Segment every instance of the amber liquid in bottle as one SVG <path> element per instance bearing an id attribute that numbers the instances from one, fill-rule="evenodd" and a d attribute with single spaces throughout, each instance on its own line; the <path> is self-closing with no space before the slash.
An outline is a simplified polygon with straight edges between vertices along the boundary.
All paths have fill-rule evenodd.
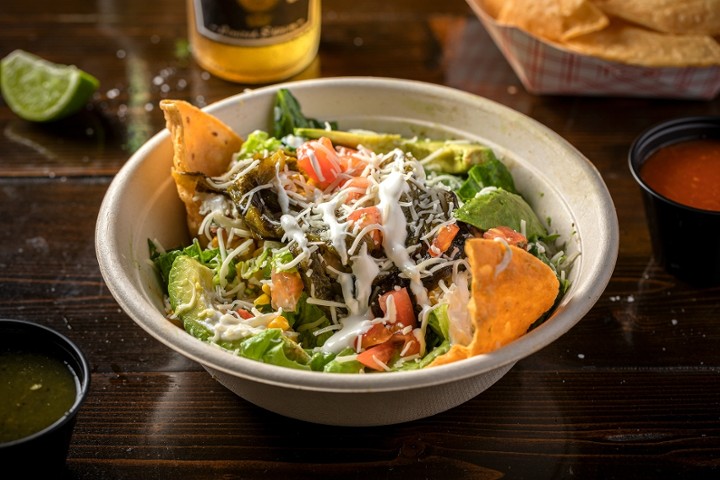
<path id="1" fill-rule="evenodd" d="M 316 57 L 320 38 L 321 0 L 187 0 L 188 30 L 192 53 L 199 65 L 220 78 L 240 83 L 261 84 L 282 80 L 302 72 Z"/>

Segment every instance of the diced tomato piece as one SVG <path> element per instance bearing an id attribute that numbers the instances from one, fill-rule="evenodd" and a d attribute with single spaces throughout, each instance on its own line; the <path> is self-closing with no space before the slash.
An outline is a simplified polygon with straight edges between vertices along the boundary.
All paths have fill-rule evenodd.
<path id="1" fill-rule="evenodd" d="M 393 341 L 397 342 L 401 342 L 402 345 L 399 350 L 401 356 L 406 357 L 418 354 L 420 353 L 420 343 L 412 332 L 406 334 L 402 334 L 399 332 L 394 335 Z"/>
<path id="2" fill-rule="evenodd" d="M 489 229 L 483 233 L 483 238 L 490 239 L 500 238 L 506 241 L 508 244 L 517 246 L 523 248 L 527 243 L 527 239 L 525 236 L 509 227 L 505 226 L 497 226 Z"/>
<path id="3" fill-rule="evenodd" d="M 387 327 L 381 324 L 375 324 L 361 339 L 364 351 L 358 354 L 357 360 L 367 367 L 376 370 L 384 370 L 384 368 L 378 361 L 385 365 L 389 362 L 396 353 L 403 357 L 408 357 L 419 354 L 421 350 L 421 345 L 417 338 L 412 331 L 405 333 L 402 332 L 402 325 L 395 324 L 391 327 Z"/>
<path id="4" fill-rule="evenodd" d="M 382 225 L 382 218 L 380 210 L 375 205 L 370 207 L 360 208 L 351 212 L 347 219 L 359 228 L 357 229 L 362 229 L 369 225 L 375 224 Z M 377 229 L 370 231 L 371 238 L 376 247 L 382 246 L 382 232 Z"/>
<path id="5" fill-rule="evenodd" d="M 391 290 L 383 294 L 379 298 L 379 305 L 384 314 L 387 314 L 387 302 L 389 297 L 393 297 L 396 315 L 396 323 L 406 326 L 410 326 L 415 327 L 416 323 L 416 319 L 414 310 L 410 296 L 407 290 L 404 286 L 403 288 Z"/>
<path id="6" fill-rule="evenodd" d="M 355 201 L 364 196 L 366 191 L 370 184 L 369 178 L 364 177 L 353 177 L 344 183 L 342 187 L 344 189 L 352 189 L 352 191 L 347 192 L 346 197 L 345 203 L 349 203 Z"/>
<path id="7" fill-rule="evenodd" d="M 366 349 L 376 345 L 384 343 L 390 339 L 393 335 L 393 332 L 381 323 L 376 323 L 366 332 L 361 337 L 361 348 Z"/>
<path id="8" fill-rule="evenodd" d="M 429 250 L 429 254 L 433 257 L 439 256 L 447 251 L 451 245 L 455 237 L 459 231 L 459 228 L 457 224 L 453 223 L 444 226 L 439 229 L 438 233 L 434 239 Z"/>
<path id="9" fill-rule="evenodd" d="M 298 301 L 303 291 L 304 287 L 301 276 L 298 272 L 280 271 L 273 270 L 271 274 L 271 286 L 270 293 L 273 308 L 281 308 L 285 311 L 295 311 Z"/>
<path id="10" fill-rule="evenodd" d="M 359 157 L 357 150 L 342 146 L 336 148 L 338 154 L 339 162 L 343 171 L 350 175 L 360 175 L 367 165 L 366 161 Z"/>
<path id="11" fill-rule="evenodd" d="M 244 319 L 250 319 L 254 317 L 254 315 L 250 312 L 247 310 L 240 308 L 236 310 L 240 317 Z"/>
<path id="12" fill-rule="evenodd" d="M 374 346 L 357 355 L 357 360 L 365 366 L 371 369 L 379 371 L 385 370 L 382 364 L 387 365 L 391 359 L 397 348 L 397 346 L 392 342 L 389 341 L 384 343 Z"/>
<path id="13" fill-rule="evenodd" d="M 311 140 L 304 143 L 297 149 L 298 166 L 301 170 L 305 174 L 314 181 L 322 188 L 326 188 L 335 181 L 342 170 L 338 155 L 329 139 L 324 136 L 317 140 Z"/>

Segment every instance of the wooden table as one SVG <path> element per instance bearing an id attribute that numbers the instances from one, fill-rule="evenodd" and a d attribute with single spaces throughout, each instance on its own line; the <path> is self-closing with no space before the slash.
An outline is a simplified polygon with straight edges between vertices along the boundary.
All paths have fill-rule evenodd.
<path id="1" fill-rule="evenodd" d="M 0 56 L 20 47 L 56 62 L 75 64 L 97 76 L 102 85 L 86 111 L 58 123 L 38 126 L 21 120 L 0 102 L 0 317 L 28 319 L 56 328 L 80 344 L 92 364 L 92 390 L 79 415 L 67 462 L 68 479 L 330 478 L 540 478 L 720 478 L 720 289 L 694 289 L 663 272 L 653 261 L 639 190 L 627 169 L 628 145 L 642 130 L 659 121 L 682 115 L 720 114 L 720 100 L 705 101 L 539 96 L 528 94 L 463 0 L 325 1 L 319 62 L 309 76 L 371 75 L 412 79 L 447 85 L 493 99 L 540 121 L 567 139 L 593 162 L 607 183 L 618 211 L 621 243 L 616 269 L 604 295 L 580 323 L 555 343 L 519 363 L 488 391 L 455 409 L 424 420 L 378 428 L 337 428 L 302 423 L 269 413 L 233 395 L 198 366 L 149 337 L 117 305 L 100 276 L 94 249 L 94 227 L 100 203 L 114 175 L 138 146 L 165 126 L 158 104 L 160 98 L 183 98 L 202 106 L 248 88 L 208 76 L 186 54 L 185 4 L 177 0 L 6 1 L 0 9 Z M 699 248 L 717 248 L 717 239 L 699 240 Z"/>

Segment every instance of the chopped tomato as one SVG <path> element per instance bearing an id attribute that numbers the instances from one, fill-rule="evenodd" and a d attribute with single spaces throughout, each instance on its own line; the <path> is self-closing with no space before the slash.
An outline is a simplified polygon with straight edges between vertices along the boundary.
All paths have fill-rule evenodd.
<path id="1" fill-rule="evenodd" d="M 379 297 L 379 305 L 384 314 L 387 314 L 387 304 L 388 298 L 392 297 L 394 303 L 396 315 L 396 323 L 406 326 L 410 326 L 414 327 L 416 324 L 416 319 L 414 310 L 410 296 L 406 288 L 404 287 L 396 290 L 390 290 Z"/>
<path id="2" fill-rule="evenodd" d="M 376 324 L 371 330 L 379 330 L 375 327 L 381 327 L 385 332 L 380 335 L 391 335 L 388 339 L 381 343 L 364 347 L 366 350 L 358 354 L 357 360 L 367 367 L 377 370 L 384 370 L 384 367 L 377 362 L 379 361 L 386 366 L 396 353 L 402 357 L 407 357 L 419 354 L 421 350 L 421 344 L 412 332 L 403 334 L 399 331 L 390 334 L 390 330 L 381 324 Z"/>
<path id="3" fill-rule="evenodd" d="M 527 239 L 525 236 L 509 227 L 505 226 L 497 226 L 489 229 L 483 233 L 483 238 L 490 239 L 500 238 L 506 241 L 508 244 L 517 246 L 523 248 L 527 243 Z"/>
<path id="4" fill-rule="evenodd" d="M 341 147 L 336 148 L 338 154 L 339 162 L 343 171 L 348 174 L 355 176 L 361 174 L 367 165 L 367 162 L 359 157 L 357 150 L 347 147 Z"/>
<path id="5" fill-rule="evenodd" d="M 444 226 L 439 229 L 438 233 L 434 239 L 429 250 L 429 253 L 433 258 L 441 255 L 447 251 L 451 245 L 455 237 L 459 231 L 459 228 L 457 224 L 453 223 Z"/>
<path id="6" fill-rule="evenodd" d="M 321 137 L 320 139 L 307 141 L 297 148 L 297 152 L 298 166 L 301 170 L 305 174 L 322 188 L 326 188 L 334 182 L 342 170 L 338 155 L 329 139 L 325 137 Z"/>
<path id="7" fill-rule="evenodd" d="M 394 341 L 398 342 L 402 341 L 402 346 L 399 350 L 401 357 L 407 357 L 413 355 L 419 354 L 421 345 L 418 340 L 412 332 L 406 334 L 402 334 L 399 332 L 394 335 Z"/>
<path id="8" fill-rule="evenodd" d="M 356 201 L 363 196 L 364 196 L 366 191 L 370 184 L 370 181 L 365 177 L 353 177 L 344 183 L 342 188 L 347 189 L 351 189 L 351 191 L 347 192 L 345 202 L 348 203 L 354 201 Z"/>
<path id="9" fill-rule="evenodd" d="M 236 310 L 239 315 L 244 319 L 250 319 L 254 317 L 254 315 L 250 312 L 247 310 L 240 308 Z"/>
<path id="10" fill-rule="evenodd" d="M 359 208 L 348 215 L 348 220 L 358 227 L 358 229 L 362 229 L 369 225 L 375 224 L 380 225 L 382 224 L 382 218 L 380 210 L 375 206 L 370 206 L 372 207 Z M 378 247 L 382 244 L 382 233 L 379 229 L 375 229 L 370 232 L 371 238 L 375 246 Z"/>
<path id="11" fill-rule="evenodd" d="M 304 287 L 301 276 L 298 272 L 280 271 L 273 270 L 271 274 L 271 288 L 270 293 L 273 308 L 281 308 L 285 311 L 291 312 L 295 310 L 299 299 L 303 291 Z"/>
<path id="12" fill-rule="evenodd" d="M 391 359 L 397 348 L 393 342 L 388 341 L 386 342 L 372 347 L 362 352 L 357 355 L 357 360 L 365 366 L 378 371 L 384 371 L 383 365 L 387 365 Z"/>
<path id="13" fill-rule="evenodd" d="M 392 337 L 393 332 L 381 323 L 376 323 L 366 332 L 361 337 L 361 348 L 366 349 L 372 347 L 372 346 L 384 343 Z"/>

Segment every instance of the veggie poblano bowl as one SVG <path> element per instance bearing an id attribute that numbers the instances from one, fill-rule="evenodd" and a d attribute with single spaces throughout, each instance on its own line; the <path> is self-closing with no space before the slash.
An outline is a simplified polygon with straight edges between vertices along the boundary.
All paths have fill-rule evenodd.
<path id="1" fill-rule="evenodd" d="M 161 104 L 168 127 L 139 150 L 117 176 L 105 197 L 98 221 L 96 247 L 102 274 L 116 299 L 130 316 L 157 339 L 200 363 L 222 383 L 247 400 L 284 415 L 325 424 L 366 425 L 395 423 L 431 415 L 462 403 L 494 383 L 519 360 L 561 336 L 587 312 L 605 288 L 617 254 L 617 221 L 610 196 L 593 166 L 561 138 L 525 116 L 484 99 L 444 87 L 390 79 L 342 78 L 296 82 L 240 94 L 201 111 L 184 101 L 164 100 Z"/>

